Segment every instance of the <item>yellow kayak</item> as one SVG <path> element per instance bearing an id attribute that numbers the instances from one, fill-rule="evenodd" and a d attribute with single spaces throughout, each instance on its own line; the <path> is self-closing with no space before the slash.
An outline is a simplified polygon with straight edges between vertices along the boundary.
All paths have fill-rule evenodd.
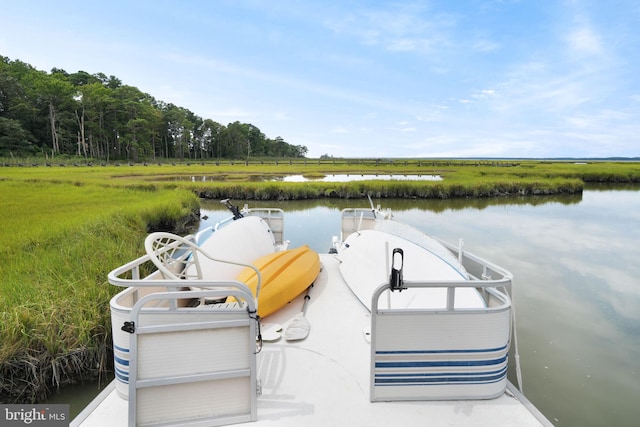
<path id="1" fill-rule="evenodd" d="M 254 261 L 253 264 L 260 272 L 262 280 L 258 302 L 258 315 L 264 318 L 270 314 L 277 311 L 299 295 L 314 282 L 320 272 L 320 262 L 318 254 L 307 246 L 303 245 L 297 248 L 273 253 L 263 256 Z M 237 280 L 247 284 L 255 296 L 257 284 L 257 276 L 254 270 L 247 267 L 237 276 Z"/>

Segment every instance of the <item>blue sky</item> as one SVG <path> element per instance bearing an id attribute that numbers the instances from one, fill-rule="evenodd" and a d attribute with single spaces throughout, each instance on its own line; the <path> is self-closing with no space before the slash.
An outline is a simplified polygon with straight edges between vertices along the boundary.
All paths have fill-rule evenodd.
<path id="1" fill-rule="evenodd" d="M 311 158 L 326 154 L 342 157 L 580 157 L 640 156 L 640 3 L 634 0 L 584 1 L 481 1 L 228 1 L 14 1 L 0 0 L 0 55 L 24 61 L 45 72 L 54 67 L 113 75 L 167 103 L 171 102 L 225 125 L 236 120 L 257 125 L 270 139 L 279 136 L 291 144 L 308 146 Z"/>

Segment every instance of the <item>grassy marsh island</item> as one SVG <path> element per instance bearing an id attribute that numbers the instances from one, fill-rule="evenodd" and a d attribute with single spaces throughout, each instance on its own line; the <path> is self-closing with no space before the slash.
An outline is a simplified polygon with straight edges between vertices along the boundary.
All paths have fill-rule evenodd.
<path id="1" fill-rule="evenodd" d="M 184 233 L 190 221 L 197 219 L 198 197 L 218 199 L 230 197 L 240 200 L 284 200 L 326 198 L 363 198 L 368 194 L 376 198 L 417 198 L 494 197 L 506 195 L 539 195 L 582 192 L 585 182 L 640 182 L 640 162 L 590 162 L 586 163 L 545 161 L 403 160 L 276 160 L 226 161 L 207 163 L 97 165 L 77 162 L 47 166 L 41 162 L 18 162 L 12 159 L 0 159 L 0 201 L 0 236 L 3 240 L 0 289 L 0 402 L 40 402 L 55 388 L 84 378 L 106 376 L 112 371 L 109 298 L 118 291 L 107 284 L 106 276 L 111 269 L 142 254 L 144 238 L 149 231 L 161 229 Z M 432 181 L 366 179 L 361 181 L 327 182 L 319 179 L 334 174 L 357 175 L 434 175 L 443 179 Z M 305 177 L 305 182 L 286 182 L 277 179 L 293 174 Z"/>

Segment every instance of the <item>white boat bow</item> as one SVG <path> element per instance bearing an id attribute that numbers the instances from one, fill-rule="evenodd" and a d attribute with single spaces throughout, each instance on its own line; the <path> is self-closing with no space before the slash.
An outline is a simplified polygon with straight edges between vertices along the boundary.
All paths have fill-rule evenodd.
<path id="1" fill-rule="evenodd" d="M 258 321 L 251 293 L 243 283 L 224 282 L 191 283 L 190 278 L 181 281 L 139 276 L 139 267 L 149 259 L 144 257 L 117 269 L 113 283 L 128 286 L 131 309 L 114 317 L 114 330 L 125 326 L 132 366 L 128 376 L 128 401 L 118 394 L 114 385 L 108 388 L 71 423 L 75 426 L 154 425 L 221 425 L 249 422 L 257 426 L 387 426 L 391 425 L 522 426 L 552 425 L 506 378 L 507 360 L 512 334 L 510 289 L 511 277 L 507 271 L 464 251 L 456 256 L 454 247 L 424 248 L 436 242 L 418 235 L 408 239 L 381 226 L 376 231 L 379 216 L 368 222 L 350 213 L 343 215 L 343 237 L 335 240 L 333 254 L 320 254 L 321 270 L 308 294 L 302 293 L 282 309 Z M 390 250 L 401 247 L 405 253 L 400 290 L 389 291 L 390 259 L 382 269 L 371 267 L 367 255 L 379 259 L 355 241 L 366 235 L 385 234 Z M 287 341 L 282 332 L 302 314 L 311 327 L 304 339 Z M 425 249 L 433 266 L 443 267 L 441 276 L 430 275 L 431 269 L 412 269 L 409 254 L 424 256 Z M 187 301 L 218 297 L 225 293 L 235 293 L 238 302 L 190 307 Z M 396 295 L 408 296 L 426 291 L 430 297 L 394 300 Z M 367 243 L 386 258 L 387 248 L 379 249 L 379 238 Z M 261 326 L 268 329 L 269 340 L 259 340 Z M 429 301 L 437 293 L 437 304 Z"/>

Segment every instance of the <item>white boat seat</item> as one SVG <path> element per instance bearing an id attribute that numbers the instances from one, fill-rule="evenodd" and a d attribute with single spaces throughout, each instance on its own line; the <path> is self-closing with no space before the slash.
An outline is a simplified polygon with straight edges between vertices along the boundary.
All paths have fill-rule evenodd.
<path id="1" fill-rule="evenodd" d="M 215 258 L 199 245 L 189 236 L 185 238 L 171 233 L 163 232 L 155 232 L 146 237 L 145 248 L 150 259 L 162 274 L 165 279 L 172 280 L 186 280 L 189 290 L 203 290 L 207 289 L 196 285 L 198 281 L 226 281 L 236 279 L 231 273 L 215 270 L 214 266 L 229 266 L 236 270 L 241 271 L 247 267 L 252 268 L 260 275 L 259 271 L 250 264 L 224 259 Z M 215 303 L 223 299 L 205 298 L 200 303 L 207 304 Z"/>

